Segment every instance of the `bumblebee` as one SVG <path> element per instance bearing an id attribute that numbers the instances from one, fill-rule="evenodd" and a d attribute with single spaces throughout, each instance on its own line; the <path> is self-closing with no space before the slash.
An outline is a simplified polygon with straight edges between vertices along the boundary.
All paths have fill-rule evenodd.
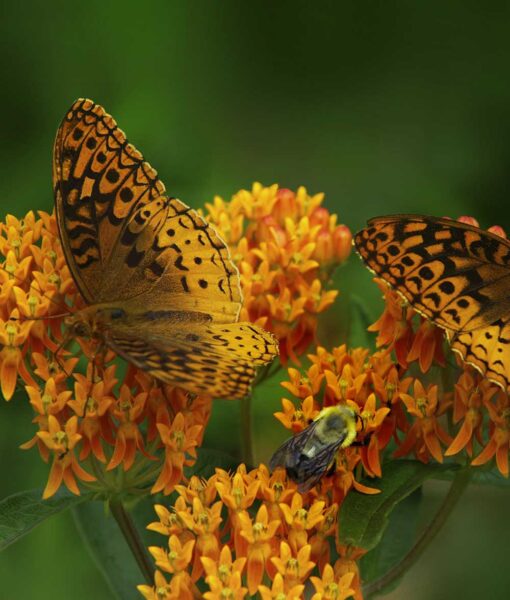
<path id="1" fill-rule="evenodd" d="M 284 442 L 273 455 L 270 461 L 270 467 L 271 471 L 280 466 L 285 468 L 288 477 L 298 484 L 299 492 L 306 492 L 316 484 L 334 466 L 337 451 L 352 444 L 356 437 L 356 425 L 357 417 L 355 412 L 347 406 L 338 406 L 325 407 L 304 430 Z"/>

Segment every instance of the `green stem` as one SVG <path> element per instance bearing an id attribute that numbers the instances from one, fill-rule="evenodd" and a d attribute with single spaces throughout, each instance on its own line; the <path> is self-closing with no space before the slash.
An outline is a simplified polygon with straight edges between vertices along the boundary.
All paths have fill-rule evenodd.
<path id="1" fill-rule="evenodd" d="M 148 585 L 153 585 L 154 569 L 134 523 L 129 514 L 126 510 L 121 500 L 111 500 L 109 505 L 111 512 L 117 523 Z"/>
<path id="2" fill-rule="evenodd" d="M 241 444 L 242 460 L 248 467 L 252 467 L 254 463 L 253 452 L 252 432 L 251 413 L 251 396 L 248 395 L 241 399 L 240 415 L 241 421 Z"/>
<path id="3" fill-rule="evenodd" d="M 363 587 L 363 593 L 366 598 L 370 598 L 371 596 L 380 592 L 386 588 L 394 581 L 403 576 L 416 561 L 441 529 L 469 483 L 471 476 L 471 469 L 467 468 L 462 468 L 456 475 L 445 498 L 432 519 L 430 523 L 418 538 L 415 544 L 399 563 L 394 566 L 381 577 Z"/>

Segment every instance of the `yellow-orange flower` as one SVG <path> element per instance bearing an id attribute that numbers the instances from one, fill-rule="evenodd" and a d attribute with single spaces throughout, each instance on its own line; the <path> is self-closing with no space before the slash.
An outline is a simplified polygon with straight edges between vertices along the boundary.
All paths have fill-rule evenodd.
<path id="1" fill-rule="evenodd" d="M 303 496 L 297 492 L 293 496 L 290 505 L 286 503 L 281 503 L 280 506 L 283 516 L 289 528 L 288 534 L 287 538 L 292 549 L 296 552 L 307 544 L 308 540 L 308 532 L 321 524 L 324 520 L 324 514 L 325 501 L 314 501 L 308 509 L 303 506 Z"/>
<path id="2" fill-rule="evenodd" d="M 280 544 L 280 552 L 279 556 L 272 556 L 271 561 L 276 568 L 278 572 L 284 579 L 285 585 L 288 589 L 292 589 L 305 581 L 311 571 L 315 567 L 315 563 L 310 558 L 312 548 L 310 544 L 303 545 L 297 552 L 293 552 L 288 544 L 284 540 Z"/>
<path id="3" fill-rule="evenodd" d="M 220 544 L 219 535 L 219 527 L 222 521 L 221 516 L 222 502 L 216 502 L 210 507 L 204 507 L 199 498 L 195 497 L 193 501 L 191 514 L 186 510 L 177 511 L 177 515 L 188 529 L 195 534 L 196 543 L 194 549 L 194 558 L 191 576 L 194 582 L 200 577 L 203 571 L 202 563 L 204 558 L 208 558 L 212 560 L 217 560 L 219 556 L 219 548 Z"/>
<path id="4" fill-rule="evenodd" d="M 182 479 L 182 474 L 187 454 L 195 456 L 197 441 L 197 437 L 202 427 L 199 425 L 188 426 L 182 413 L 178 413 L 170 426 L 160 423 L 157 427 L 163 444 L 165 448 L 165 455 L 164 464 L 159 476 L 153 486 L 151 491 L 154 493 L 162 491 L 166 494 L 170 493 L 178 482 Z"/>
<path id="5" fill-rule="evenodd" d="M 485 403 L 490 419 L 489 440 L 482 451 L 471 463 L 474 467 L 485 464 L 495 456 L 497 466 L 502 475 L 509 477 L 510 433 L 510 399 L 507 393 L 499 391 L 494 403 L 487 399 Z"/>
<path id="6" fill-rule="evenodd" d="M 172 577 L 168 583 L 163 574 L 157 569 L 154 576 L 154 586 L 142 585 L 137 586 L 137 588 L 146 600 L 177 600 L 181 598 L 193 598 L 188 587 L 183 585 L 184 582 L 180 579 Z"/>
<path id="7" fill-rule="evenodd" d="M 322 577 L 318 577 L 312 576 L 311 579 L 317 593 L 312 596 L 312 600 L 343 600 L 354 596 L 354 589 L 350 588 L 355 573 L 346 573 L 337 578 L 331 565 L 327 564 L 322 573 Z"/>
<path id="8" fill-rule="evenodd" d="M 209 585 L 210 591 L 203 594 L 204 600 L 222 600 L 227 599 L 236 600 L 240 600 L 246 596 L 248 589 L 242 586 L 242 581 L 241 576 L 247 559 L 243 557 L 233 560 L 231 551 L 228 546 L 223 546 L 218 560 L 214 560 L 208 557 L 200 557 L 206 574 L 205 582 Z"/>
<path id="9" fill-rule="evenodd" d="M 258 588 L 260 596 L 262 600 L 299 600 L 302 596 L 305 586 L 301 584 L 297 584 L 292 586 L 289 585 L 281 574 L 282 573 L 277 573 L 274 578 L 271 588 L 261 585 Z"/>
<path id="10" fill-rule="evenodd" d="M 63 481 L 69 490 L 75 494 L 79 495 L 80 491 L 75 478 L 76 477 L 86 482 L 90 482 L 95 481 L 95 477 L 86 472 L 79 464 L 76 459 L 74 452 L 74 448 L 82 436 L 77 433 L 78 421 L 76 416 L 70 418 L 66 423 L 63 429 L 58 421 L 53 415 L 48 415 L 48 431 L 40 431 L 37 435 L 43 442 L 54 454 L 53 462 L 47 484 L 43 493 L 43 498 L 45 499 L 53 495 Z"/>
<path id="11" fill-rule="evenodd" d="M 296 433 L 301 431 L 307 427 L 312 420 L 316 417 L 319 412 L 315 406 L 313 396 L 308 396 L 302 403 L 300 409 L 297 409 L 291 401 L 285 398 L 282 399 L 282 403 L 283 411 L 274 413 L 274 415 L 286 428 L 291 430 Z"/>
<path id="12" fill-rule="evenodd" d="M 240 528 L 240 533 L 245 542 L 239 553 L 243 556 L 247 556 L 247 580 L 248 590 L 250 594 L 254 594 L 257 590 L 267 569 L 270 557 L 273 553 L 273 549 L 275 542 L 275 534 L 279 526 L 279 521 L 275 520 L 269 522 L 267 508 L 263 503 L 258 510 L 256 516 L 253 520 L 246 511 L 238 514 L 238 520 Z"/>
<path id="13" fill-rule="evenodd" d="M 482 433 L 484 406 L 496 393 L 498 388 L 487 380 L 481 378 L 478 373 L 474 373 L 469 367 L 460 377 L 455 387 L 453 419 L 455 423 L 462 421 L 462 426 L 444 454 L 448 456 L 456 454 L 465 448 L 468 454 L 472 456 L 473 446 L 473 437 L 477 438 L 482 444 Z"/>

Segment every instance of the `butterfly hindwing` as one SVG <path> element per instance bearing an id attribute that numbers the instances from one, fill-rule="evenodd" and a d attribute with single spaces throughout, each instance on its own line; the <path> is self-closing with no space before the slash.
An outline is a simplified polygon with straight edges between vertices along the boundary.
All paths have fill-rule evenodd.
<path id="1" fill-rule="evenodd" d="M 249 394 L 251 384 L 255 376 L 255 367 L 271 360 L 277 353 L 277 345 L 272 335 L 254 325 L 243 323 L 236 323 L 228 326 L 227 331 L 223 325 L 198 327 L 191 327 L 184 329 L 175 328 L 171 336 L 160 335 L 144 330 L 131 331 L 126 328 L 112 327 L 105 341 L 116 353 L 161 381 L 175 384 L 197 394 L 209 394 L 216 397 L 241 398 Z"/>
<path id="2" fill-rule="evenodd" d="M 510 322 L 500 320 L 487 327 L 463 333 L 456 333 L 449 337 L 452 349 L 461 356 L 464 361 L 473 366 L 480 372 L 485 374 L 487 378 L 506 389 L 510 386 Z"/>

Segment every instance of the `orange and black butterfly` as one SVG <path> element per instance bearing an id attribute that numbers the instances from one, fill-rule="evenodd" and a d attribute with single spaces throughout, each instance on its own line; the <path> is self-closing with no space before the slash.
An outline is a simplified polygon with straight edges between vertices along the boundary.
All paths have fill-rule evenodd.
<path id="1" fill-rule="evenodd" d="M 240 398 L 248 393 L 257 366 L 271 361 L 278 353 L 277 343 L 271 334 L 252 324 L 237 322 L 242 300 L 238 271 L 222 238 L 199 214 L 177 199 L 168 197 L 155 171 L 126 137 L 115 121 L 102 107 L 87 99 L 79 99 L 73 105 L 58 128 L 54 148 L 53 175 L 57 222 L 66 260 L 75 283 L 88 306 L 72 314 L 66 321 L 73 335 L 96 339 L 133 364 L 161 381 L 171 383 L 194 393 L 205 393 L 221 397 Z"/>
<path id="2" fill-rule="evenodd" d="M 409 215 L 395 215 L 370 219 L 366 228 L 357 233 L 354 240 L 358 253 L 371 270 L 401 294 L 415 310 L 445 330 L 452 348 L 465 361 L 506 390 L 510 385 L 510 242 L 504 238 L 471 225 L 446 218 Z"/>

